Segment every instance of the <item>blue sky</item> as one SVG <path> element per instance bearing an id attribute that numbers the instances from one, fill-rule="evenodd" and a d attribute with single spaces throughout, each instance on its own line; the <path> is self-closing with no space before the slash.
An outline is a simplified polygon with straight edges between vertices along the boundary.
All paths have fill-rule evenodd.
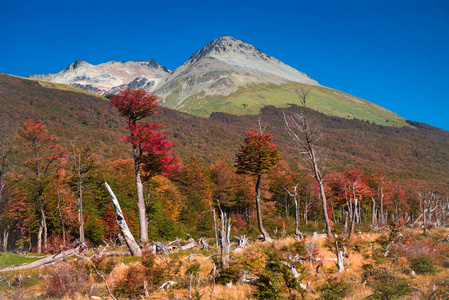
<path id="1" fill-rule="evenodd" d="M 77 59 L 82 59 L 94 65 L 112 60 L 147 60 L 151 58 L 170 69 L 178 67 L 196 51 L 212 40 L 223 35 L 228 35 L 254 45 L 264 52 L 274 56 L 295 68 L 310 75 L 323 85 L 343 91 L 376 103 L 408 119 L 418 121 L 449 130 L 449 0 L 401 1 L 366 0 L 348 1 L 343 0 L 247 1 L 134 1 L 31 1 L 1 0 L 0 5 L 0 72 L 22 76 L 40 73 L 57 73 Z"/>

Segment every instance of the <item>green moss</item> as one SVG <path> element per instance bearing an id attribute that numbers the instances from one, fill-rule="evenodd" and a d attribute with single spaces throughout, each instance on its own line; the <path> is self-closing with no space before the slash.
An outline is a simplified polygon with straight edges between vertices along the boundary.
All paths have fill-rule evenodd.
<path id="1" fill-rule="evenodd" d="M 0 269 L 5 268 L 11 266 L 19 266 L 23 264 L 25 264 L 33 262 L 45 257 L 45 255 L 40 255 L 36 254 L 30 255 L 23 255 L 15 254 L 7 252 L 3 252 L 1 253 L 0 254 Z"/>

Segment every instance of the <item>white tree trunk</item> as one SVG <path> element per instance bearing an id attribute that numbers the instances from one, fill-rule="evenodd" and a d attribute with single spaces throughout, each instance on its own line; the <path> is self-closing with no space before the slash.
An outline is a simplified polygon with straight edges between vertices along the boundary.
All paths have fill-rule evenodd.
<path id="1" fill-rule="evenodd" d="M 141 179 L 140 165 L 139 156 L 138 150 L 136 146 L 133 146 L 133 153 L 135 172 L 136 185 L 137 197 L 137 204 L 139 217 L 140 233 L 140 242 L 143 244 L 148 244 L 149 240 L 148 239 L 148 221 L 147 221 L 145 205 L 143 193 L 143 185 Z"/>
<path id="2" fill-rule="evenodd" d="M 121 232 L 124 238 L 130 252 L 132 256 L 139 256 L 143 255 L 139 247 L 135 241 L 133 236 L 128 227 L 121 209 L 117 199 L 109 185 L 105 182 L 105 185 L 109 192 L 111 196 L 111 199 L 115 208 L 117 216 L 117 222 L 119 226 Z"/>

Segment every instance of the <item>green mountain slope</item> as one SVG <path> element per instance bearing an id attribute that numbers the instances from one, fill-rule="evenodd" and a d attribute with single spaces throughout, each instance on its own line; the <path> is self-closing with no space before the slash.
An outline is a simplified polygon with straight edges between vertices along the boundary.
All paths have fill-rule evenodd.
<path id="1" fill-rule="evenodd" d="M 248 114 L 252 115 L 259 114 L 261 109 L 265 106 L 271 105 L 279 108 L 287 107 L 291 104 L 300 105 L 295 90 L 301 87 L 305 89 L 310 89 L 311 93 L 309 99 L 309 107 L 330 116 L 336 116 L 351 119 L 357 119 L 371 122 L 377 124 L 397 127 L 406 126 L 410 126 L 404 118 L 376 104 L 336 90 L 322 86 L 317 85 L 313 86 L 297 83 L 290 82 L 285 84 L 250 84 L 244 87 L 239 87 L 237 91 L 232 93 L 228 96 L 216 95 L 206 95 L 204 92 L 193 95 L 184 100 L 180 106 L 176 100 L 176 91 L 165 99 L 164 105 L 196 116 L 207 117 L 214 112 L 223 112 L 232 114 L 243 115 Z"/>

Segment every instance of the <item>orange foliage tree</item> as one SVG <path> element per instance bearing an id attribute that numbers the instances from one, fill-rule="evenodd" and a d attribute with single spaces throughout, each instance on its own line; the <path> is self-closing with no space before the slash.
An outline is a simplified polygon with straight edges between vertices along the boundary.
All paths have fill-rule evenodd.
<path id="1" fill-rule="evenodd" d="M 266 241 L 270 241 L 272 240 L 263 225 L 260 203 L 260 184 L 262 175 L 268 173 L 275 168 L 281 159 L 279 151 L 276 147 L 276 145 L 272 143 L 273 136 L 269 134 L 248 131 L 248 135 L 245 139 L 245 146 L 240 147 L 239 151 L 236 155 L 237 174 L 247 174 L 256 175 L 257 179 L 255 187 L 256 197 L 256 210 L 259 229 Z"/>

